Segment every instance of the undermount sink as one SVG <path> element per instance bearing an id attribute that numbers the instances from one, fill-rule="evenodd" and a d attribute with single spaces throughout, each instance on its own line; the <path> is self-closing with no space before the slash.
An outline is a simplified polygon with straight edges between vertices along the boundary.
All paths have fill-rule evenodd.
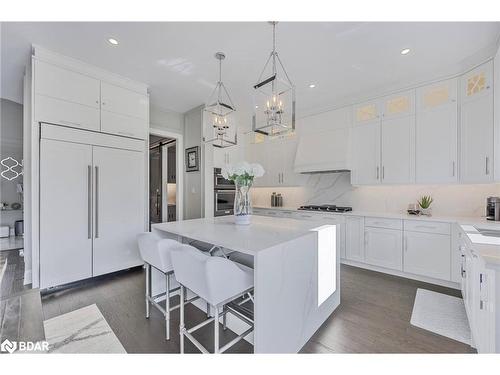
<path id="1" fill-rule="evenodd" d="M 494 237 L 500 237 L 500 230 L 489 229 L 485 228 L 477 228 L 476 226 L 477 231 L 481 234 L 485 236 Z"/>

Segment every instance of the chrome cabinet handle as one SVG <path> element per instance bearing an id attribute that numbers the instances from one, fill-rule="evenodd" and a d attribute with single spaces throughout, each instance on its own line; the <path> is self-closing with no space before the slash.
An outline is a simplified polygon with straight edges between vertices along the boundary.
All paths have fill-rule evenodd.
<path id="1" fill-rule="evenodd" d="M 382 180 L 385 179 L 385 166 L 382 166 Z"/>
<path id="2" fill-rule="evenodd" d="M 452 164 L 452 177 L 455 177 L 455 161 L 453 161 Z"/>
<path id="3" fill-rule="evenodd" d="M 487 155 L 485 158 L 485 174 L 488 175 L 489 175 L 489 158 Z"/>
<path id="4" fill-rule="evenodd" d="M 88 210 L 88 239 L 91 239 L 92 233 L 92 166 L 88 164 L 87 175 L 87 180 Z"/>
<path id="5" fill-rule="evenodd" d="M 95 165 L 95 238 L 99 238 L 99 167 Z"/>
<path id="6" fill-rule="evenodd" d="M 376 179 L 379 180 L 379 166 L 377 166 L 376 169 Z"/>

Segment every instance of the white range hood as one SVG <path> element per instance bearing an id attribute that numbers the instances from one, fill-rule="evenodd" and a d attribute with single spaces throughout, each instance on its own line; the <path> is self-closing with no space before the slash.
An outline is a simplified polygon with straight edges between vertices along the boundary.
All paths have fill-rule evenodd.
<path id="1" fill-rule="evenodd" d="M 304 134 L 300 134 L 294 166 L 295 173 L 314 173 L 337 172 L 344 172 L 350 170 L 348 160 L 349 138 L 349 128 L 337 129 Z"/>

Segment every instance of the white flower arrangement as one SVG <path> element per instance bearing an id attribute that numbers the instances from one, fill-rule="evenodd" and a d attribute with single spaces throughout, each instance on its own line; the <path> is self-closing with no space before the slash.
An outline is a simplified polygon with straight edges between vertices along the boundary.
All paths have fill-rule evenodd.
<path id="1" fill-rule="evenodd" d="M 232 181 L 237 182 L 241 184 L 247 184 L 253 182 L 255 177 L 261 177 L 266 173 L 262 165 L 256 163 L 240 162 L 233 165 L 227 165 L 223 168 L 221 172 L 223 177 Z"/>

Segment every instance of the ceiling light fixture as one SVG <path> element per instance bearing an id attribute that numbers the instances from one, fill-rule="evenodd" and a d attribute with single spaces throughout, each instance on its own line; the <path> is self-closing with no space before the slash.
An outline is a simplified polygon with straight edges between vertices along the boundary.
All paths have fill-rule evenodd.
<path id="1" fill-rule="evenodd" d="M 276 28 L 277 22 L 268 22 L 272 25 L 273 31 L 273 48 L 258 79 L 258 83 L 253 86 L 254 90 L 254 109 L 263 108 L 259 111 L 254 110 L 252 121 L 252 127 L 254 132 L 272 136 L 289 133 L 295 130 L 295 88 L 288 75 L 280 59 L 276 50 Z"/>
<path id="2" fill-rule="evenodd" d="M 315 84 L 311 84 L 310 83 L 309 88 L 314 88 L 317 86 Z"/>
<path id="3" fill-rule="evenodd" d="M 117 45 L 119 44 L 118 40 L 117 40 L 113 38 L 108 38 L 108 42 L 113 45 Z"/>
<path id="4" fill-rule="evenodd" d="M 401 51 L 401 55 L 405 55 L 409 53 L 410 51 L 410 49 L 408 48 L 406 48 Z"/>
<path id="5" fill-rule="evenodd" d="M 230 129 L 231 121 L 231 114 L 235 112 L 234 105 L 222 80 L 222 62 L 225 58 L 225 54 L 221 52 L 216 52 L 215 57 L 219 62 L 219 79 L 215 88 L 206 103 L 203 113 L 208 115 L 208 121 L 211 125 L 211 130 L 214 134 L 207 140 L 204 136 L 203 139 L 205 143 L 212 143 L 214 147 L 223 148 L 229 147 L 237 144 L 237 133 L 235 128 L 234 131 L 234 137 L 229 137 L 228 133 Z"/>

